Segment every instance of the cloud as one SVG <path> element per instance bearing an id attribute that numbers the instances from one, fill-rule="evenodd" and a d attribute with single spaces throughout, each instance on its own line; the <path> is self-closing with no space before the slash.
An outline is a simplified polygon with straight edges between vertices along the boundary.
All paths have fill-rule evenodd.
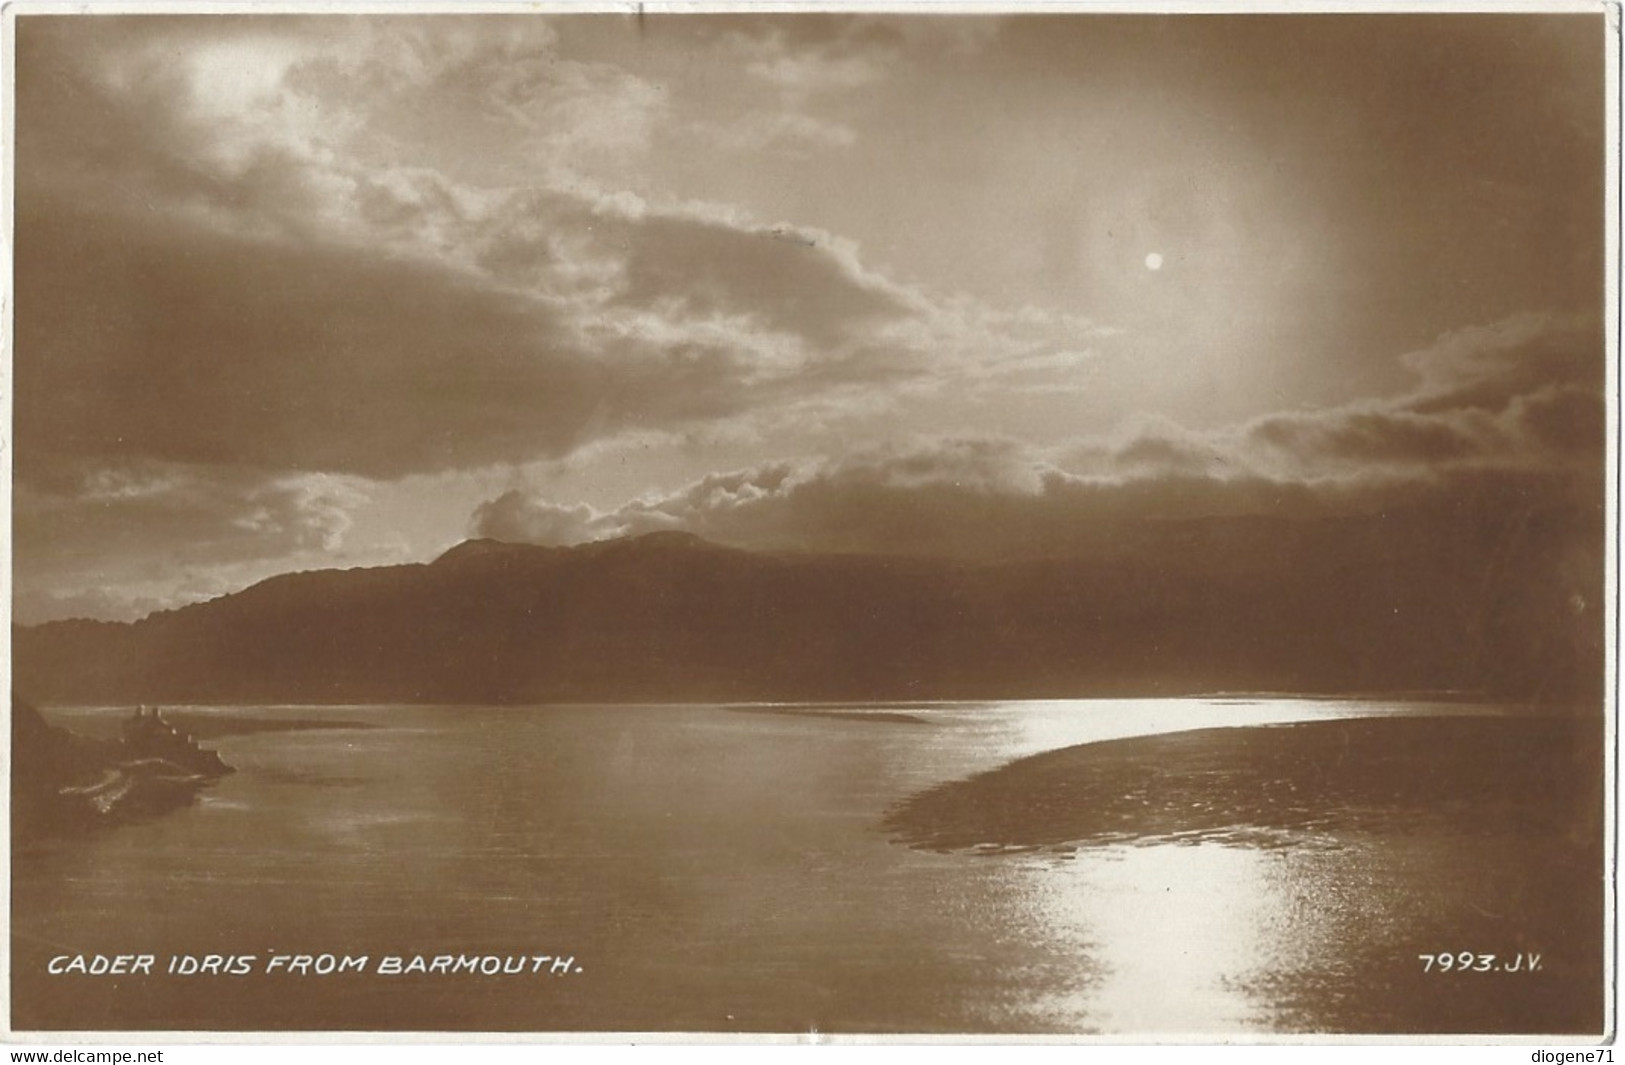
<path id="1" fill-rule="evenodd" d="M 662 301 L 686 318 L 748 313 L 770 329 L 800 337 L 825 348 L 863 341 L 874 327 L 929 311 L 924 301 L 863 267 L 854 246 L 820 230 L 787 225 L 749 226 L 678 214 L 647 214 L 637 221 L 635 241 L 625 261 L 622 284 L 614 299 L 624 306 L 641 307 Z"/>
<path id="2" fill-rule="evenodd" d="M 561 546 L 594 541 L 613 534 L 614 526 L 604 524 L 604 516 L 588 505 L 561 506 L 548 503 L 518 490 L 511 490 L 478 506 L 472 521 L 481 536 L 508 542 L 521 542 L 549 546 Z"/>
<path id="3" fill-rule="evenodd" d="M 447 269 L 378 257 L 341 246 L 312 247 L 261 242 L 196 227 L 36 204 L 18 208 L 16 416 L 18 475 L 26 480 L 49 474 L 53 465 L 137 460 L 394 475 L 566 450 L 579 438 L 596 404 L 614 399 L 617 374 L 559 343 L 566 329 L 547 307 L 479 286 Z"/>
<path id="4" fill-rule="evenodd" d="M 120 468 L 100 468 L 66 490 L 42 491 L 19 484 L 14 528 L 16 556 L 22 564 L 47 568 L 64 561 L 95 558 L 106 525 L 113 525 L 122 544 L 151 552 L 165 551 L 182 542 L 194 558 L 215 561 L 277 556 L 299 551 L 331 552 L 339 548 L 351 524 L 349 514 L 369 500 L 367 481 L 328 474 L 266 474 L 164 463 L 139 463 Z"/>
<path id="5" fill-rule="evenodd" d="M 1195 469 L 1110 477 L 1081 476 L 1061 468 L 1047 455 L 1003 440 L 942 440 L 840 460 L 770 464 L 708 476 L 671 495 L 634 501 L 607 512 L 550 501 L 543 493 L 509 492 L 477 509 L 470 528 L 474 534 L 510 541 L 564 545 L 677 528 L 720 542 L 750 548 L 854 552 L 993 559 L 1088 553 L 1107 550 L 1145 523 L 1254 517 L 1321 519 L 1413 512 L 1476 514 L 1487 517 L 1584 503 L 1584 485 L 1545 472 L 1510 469 L 1462 470 L 1426 477 L 1394 475 L 1314 482 L 1243 473 L 1222 476 Z"/>
<path id="6" fill-rule="evenodd" d="M 29 198 L 18 209 L 17 421 L 19 477 L 45 477 L 53 464 L 148 458 L 174 462 L 330 471 L 384 477 L 561 456 L 591 440 L 627 431 L 678 427 L 796 401 L 846 386 L 940 372 L 925 341 L 896 332 L 936 313 L 922 300 L 863 269 L 850 249 L 818 231 L 730 223 L 680 214 L 591 214 L 583 203 L 532 205 L 559 223 L 531 240 L 524 227 L 481 226 L 469 249 L 483 270 L 344 244 L 262 240 L 176 220 L 111 213 Z M 579 251 L 569 244 L 587 217 L 605 242 Z"/>
<path id="7" fill-rule="evenodd" d="M 880 80 L 884 75 L 884 60 L 882 56 L 849 53 L 841 54 L 831 52 L 803 51 L 792 54 L 777 50 L 771 57 L 760 59 L 748 65 L 746 72 L 771 84 L 793 99 L 802 99 L 819 93 L 856 90 Z"/>
<path id="8" fill-rule="evenodd" d="M 587 181 L 566 165 L 503 188 L 470 184 L 448 160 L 402 142 L 401 106 L 434 127 L 437 93 L 448 92 L 471 124 L 579 138 L 557 109 L 596 108 L 637 94 L 603 69 L 560 61 L 546 23 L 497 19 L 427 28 L 416 20 L 251 21 L 253 36 L 206 38 L 165 64 L 164 36 L 142 28 L 82 33 L 85 20 L 24 22 L 18 108 L 21 165 L 17 200 L 18 476 L 34 481 L 133 460 L 390 477 L 558 457 L 599 439 L 788 409 L 850 390 L 953 377 L 980 361 L 1076 345 L 1081 323 L 1059 316 L 1008 316 L 912 290 L 866 267 L 856 244 L 816 228 L 756 220 L 714 205 L 652 201 Z M 232 60 L 254 73 L 245 85 Z"/>
<path id="9" fill-rule="evenodd" d="M 155 612 L 182 605 L 189 599 L 172 595 L 152 595 L 137 591 L 99 587 L 69 591 L 33 586 L 15 588 L 11 603 L 13 620 L 22 624 L 38 624 L 75 618 L 115 621 L 134 621 Z"/>
<path id="10" fill-rule="evenodd" d="M 995 20 L 986 18 L 929 19 L 797 14 L 765 20 L 721 18 L 691 21 L 691 41 L 703 41 L 713 50 L 712 63 L 739 71 L 747 83 L 734 91 L 751 100 L 751 106 L 740 108 L 725 96 L 710 98 L 702 115 L 676 125 L 686 135 L 696 134 L 726 151 L 746 156 L 775 153 L 797 158 L 849 149 L 859 142 L 858 129 L 848 120 L 852 101 L 886 83 L 923 76 L 919 57 L 949 54 L 960 58 L 976 51 L 996 34 Z"/>
<path id="11" fill-rule="evenodd" d="M 676 527 L 739 546 L 1001 558 L 1102 550 L 1146 522 L 1246 517 L 1337 519 L 1396 513 L 1433 514 L 1450 526 L 1535 511 L 1596 509 L 1601 500 L 1604 414 L 1600 391 L 1562 382 L 1567 370 L 1600 364 L 1600 347 L 1583 357 L 1587 333 L 1549 322 L 1539 328 L 1508 326 L 1453 335 L 1411 361 L 1420 378 L 1415 390 L 1388 400 L 1269 416 L 1219 430 L 1195 431 L 1162 419 L 1143 419 L 1115 435 L 1048 448 L 994 437 L 927 438 L 830 459 L 777 462 L 710 476 L 665 496 L 635 500 L 611 511 L 571 508 L 537 494 L 512 491 L 475 512 L 472 528 L 483 536 L 560 544 Z M 1461 382 L 1471 383 L 1475 404 L 1423 409 L 1418 398 L 1441 396 Z M 1503 396 L 1499 407 L 1486 405 L 1491 393 Z M 1532 359 L 1549 371 L 1529 374 Z"/>
<path id="12" fill-rule="evenodd" d="M 1165 419 L 1137 419 L 1110 438 L 1080 442 L 1069 452 L 1068 467 L 1098 474 L 1132 471 L 1238 473 L 1307 481 L 1424 478 L 1452 471 L 1497 468 L 1553 473 L 1567 471 L 1595 472 L 1604 457 L 1606 412 L 1602 388 L 1604 341 L 1594 321 L 1529 315 L 1447 334 L 1427 348 L 1401 357 L 1417 379 L 1409 390 L 1387 398 L 1263 415 L 1235 426 L 1196 432 Z"/>
<path id="13" fill-rule="evenodd" d="M 1250 512 L 1265 506 L 1279 510 L 1302 509 L 1302 489 L 1254 478 L 1220 481 L 1198 478 L 1101 479 L 1069 474 L 1039 451 L 1007 439 L 949 438 L 869 451 L 837 460 L 771 463 L 703 478 L 668 496 L 634 501 L 607 513 L 592 512 L 584 522 L 559 523 L 557 516 L 581 512 L 514 490 L 477 510 L 472 531 L 492 538 L 559 544 L 678 528 L 721 542 L 749 547 L 984 557 L 1062 553 L 1090 548 L 1126 520 Z"/>
<path id="14" fill-rule="evenodd" d="M 566 54 L 564 23 L 535 18 L 23 17 L 17 21 L 15 444 L 20 581 L 69 580 L 50 594 L 89 595 L 97 564 L 233 566 L 333 554 L 371 481 L 582 456 L 624 441 L 760 432 L 753 450 L 783 456 L 906 431 L 954 419 L 1021 430 L 1011 397 L 1044 394 L 1058 409 L 1112 365 L 1114 332 L 1084 318 L 1034 309 L 1007 310 L 905 284 L 875 267 L 873 253 L 817 226 L 649 192 L 673 142 L 695 129 L 670 53 L 627 68 Z M 1599 326 L 1529 314 L 1449 336 L 1404 358 L 1417 384 L 1401 396 L 1321 410 L 1286 411 L 1216 430 L 1142 420 L 1113 435 L 1042 448 L 988 436 L 920 439 L 832 458 L 754 463 L 742 444 L 686 489 L 605 509 L 524 491 L 490 501 L 475 521 L 493 534 L 562 543 L 672 526 L 748 543 L 976 553 L 1070 549 L 1118 517 L 1350 508 L 1389 493 L 1585 480 L 1598 465 L 1604 424 Z M 731 57 L 732 81 L 701 94 L 713 146 L 789 153 L 857 148 L 858 104 L 914 57 L 981 48 L 997 20 L 805 16 L 687 22 L 706 58 Z"/>
<path id="15" fill-rule="evenodd" d="M 1421 380 L 1405 407 L 1423 415 L 1450 411 L 1503 409 L 1514 400 L 1550 388 L 1601 391 L 1605 369 L 1601 354 L 1605 345 L 1600 318 L 1527 313 L 1446 334 L 1427 348 L 1401 356 L 1401 362 Z"/>
<path id="16" fill-rule="evenodd" d="M 176 575 L 193 574 L 192 595 L 342 556 L 347 528 L 371 482 L 564 458 L 618 440 L 737 432 L 884 408 L 897 391 L 976 377 L 997 360 L 1078 349 L 1093 327 L 1065 316 L 1005 313 L 911 289 L 870 268 L 857 245 L 833 233 L 706 203 L 652 199 L 594 179 L 634 164 L 670 113 L 666 91 L 621 68 L 563 56 L 552 23 L 534 18 L 26 18 L 18 27 L 14 402 L 18 617 L 105 605 L 119 615 L 184 599 Z M 815 114 L 765 108 L 752 135 L 784 145 L 836 147 L 848 134 Z M 610 516 L 532 508 L 511 514 L 520 534 L 555 539 L 597 536 Z M 857 77 L 857 60 L 777 69 L 800 82 Z"/>
<path id="17" fill-rule="evenodd" d="M 693 125 L 695 132 L 731 152 L 750 154 L 773 150 L 799 155 L 846 149 L 856 143 L 857 135 L 851 127 L 837 122 L 803 113 L 784 111 L 751 110 L 728 122 L 696 121 Z"/>
<path id="18" fill-rule="evenodd" d="M 713 24 L 727 29 L 720 35 L 728 53 L 752 76 L 794 99 L 859 91 L 898 74 L 924 57 L 948 56 L 961 60 L 983 50 L 999 35 L 1002 19 L 988 16 L 916 17 L 853 12 L 841 14 L 795 14 L 767 20 L 716 19 Z"/>
<path id="19" fill-rule="evenodd" d="M 1273 415 L 1251 423 L 1247 429 L 1247 442 L 1278 452 L 1293 463 L 1315 465 L 1344 464 L 1363 468 L 1384 464 L 1440 464 L 1457 462 L 1473 456 L 1505 449 L 1496 420 L 1490 417 L 1442 418 L 1388 410 L 1346 410 L 1329 414 L 1314 412 Z"/>
<path id="20" fill-rule="evenodd" d="M 361 479 L 323 474 L 279 474 L 145 461 L 95 469 L 78 480 L 45 491 L 19 482 L 14 495 L 13 539 L 16 582 L 15 617 L 26 624 L 74 613 L 128 618 L 227 590 L 295 564 L 326 565 L 341 557 L 354 513 L 370 501 L 370 485 Z"/>
<path id="21" fill-rule="evenodd" d="M 351 512 L 369 498 L 354 480 L 322 474 L 275 477 L 266 484 L 255 487 L 245 498 L 252 509 L 232 520 L 234 526 L 256 536 L 267 536 L 285 541 L 291 549 L 335 551 L 342 546 L 345 535 L 352 526 Z"/>
<path id="22" fill-rule="evenodd" d="M 365 130 L 366 138 L 398 154 L 427 130 L 467 150 L 494 153 L 500 158 L 523 157 L 527 169 L 555 176 L 622 164 L 646 148 L 652 132 L 667 119 L 667 90 L 612 64 L 583 61 L 562 53 L 552 21 L 532 15 L 482 16 L 475 18 L 396 18 L 357 20 L 351 35 L 323 36 L 325 47 L 289 70 L 284 89 L 323 107 L 335 105 Z M 440 166 L 455 168 L 455 159 L 440 159 Z"/>

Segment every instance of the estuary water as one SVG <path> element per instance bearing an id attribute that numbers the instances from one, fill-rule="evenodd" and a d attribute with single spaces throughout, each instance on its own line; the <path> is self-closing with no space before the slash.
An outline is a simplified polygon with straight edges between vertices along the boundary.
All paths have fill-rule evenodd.
<path id="1" fill-rule="evenodd" d="M 1507 708 L 1454 703 L 1305 699 L 1174 699 L 892 705 L 182 708 L 173 711 L 238 769 L 189 806 L 149 821 L 31 847 L 13 856 L 13 1026 L 20 1030 L 983 1033 L 1193 1037 L 1242 1033 L 1584 1031 L 1601 1025 L 1601 883 L 1595 824 L 1485 820 L 1466 833 L 1449 819 L 1309 820 L 1294 827 L 1238 825 L 1231 835 L 1140 834 L 1130 819 L 1118 836 L 1061 847 L 924 847 L 900 838 L 889 816 L 912 797 L 1053 751 L 1127 737 L 1347 718 L 1505 718 Z M 153 956 L 152 971 L 102 975 L 49 971 L 95 955 Z M 54 724 L 108 735 L 127 708 L 50 709 Z M 184 972 L 214 954 L 213 972 Z"/>

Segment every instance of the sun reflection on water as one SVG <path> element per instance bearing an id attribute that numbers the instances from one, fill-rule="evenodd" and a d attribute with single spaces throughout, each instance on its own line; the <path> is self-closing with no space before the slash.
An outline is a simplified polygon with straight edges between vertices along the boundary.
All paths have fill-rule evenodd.
<path id="1" fill-rule="evenodd" d="M 1279 950 L 1271 938 L 1291 933 L 1277 917 L 1282 900 L 1271 891 L 1270 853 L 1226 846 L 1162 844 L 1097 848 L 1028 881 L 1034 917 L 1058 935 L 1079 943 L 1099 966 L 1096 979 L 1058 995 L 1045 1007 L 1059 1019 L 1104 1032 L 1203 1034 L 1259 1029 L 1265 1007 L 1248 994 L 1240 977 L 1262 966 Z"/>
<path id="2" fill-rule="evenodd" d="M 1347 718 L 1479 715 L 1506 713 L 1505 707 L 1481 704 L 1396 701 L 1387 705 L 1380 702 L 1329 699 L 1212 697 L 1036 701 L 1001 705 L 999 714 L 981 712 L 984 720 L 1004 728 L 995 738 L 1005 760 L 1079 744 L 1205 728 L 1249 726 Z"/>

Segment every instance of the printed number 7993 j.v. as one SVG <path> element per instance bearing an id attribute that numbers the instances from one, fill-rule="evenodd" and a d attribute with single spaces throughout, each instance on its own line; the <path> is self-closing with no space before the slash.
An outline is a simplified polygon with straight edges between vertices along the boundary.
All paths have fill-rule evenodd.
<path id="1" fill-rule="evenodd" d="M 1418 958 L 1423 964 L 1423 972 L 1451 972 L 1466 973 L 1505 972 L 1509 973 L 1534 972 L 1540 968 L 1542 956 L 1536 953 L 1519 953 L 1498 962 L 1498 955 L 1491 953 L 1477 953 L 1468 951 L 1450 953 L 1418 954 Z"/>

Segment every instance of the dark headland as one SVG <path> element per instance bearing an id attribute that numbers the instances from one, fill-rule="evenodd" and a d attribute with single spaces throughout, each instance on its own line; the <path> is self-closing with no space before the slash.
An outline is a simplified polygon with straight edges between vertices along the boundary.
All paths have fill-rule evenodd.
<path id="1" fill-rule="evenodd" d="M 11 774 L 12 826 L 20 842 L 157 815 L 192 802 L 201 789 L 234 771 L 214 750 L 205 747 L 155 709 L 141 708 L 124 720 L 121 734 L 115 737 L 86 736 L 51 724 L 31 704 L 13 694 L 11 709 L 12 749 Z"/>

